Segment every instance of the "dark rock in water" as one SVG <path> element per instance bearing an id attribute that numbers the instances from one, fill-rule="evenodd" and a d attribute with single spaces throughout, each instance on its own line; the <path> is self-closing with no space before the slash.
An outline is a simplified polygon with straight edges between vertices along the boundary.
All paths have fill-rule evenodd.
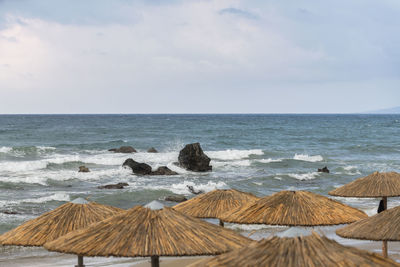
<path id="1" fill-rule="evenodd" d="M 4 210 L 5 211 L 0 211 L 0 213 L 6 214 L 9 215 L 17 215 L 21 213 L 19 213 L 14 211 Z"/>
<path id="2" fill-rule="evenodd" d="M 380 200 L 379 205 L 377 212 L 378 213 L 380 213 L 385 210 L 384 203 L 384 201 L 382 200 Z"/>
<path id="3" fill-rule="evenodd" d="M 152 173 L 152 169 L 150 165 L 143 163 L 139 163 L 130 158 L 128 158 L 123 164 L 122 166 L 128 166 L 132 169 L 133 173 L 143 175 L 148 175 Z"/>
<path id="4" fill-rule="evenodd" d="M 165 201 L 178 202 L 183 202 L 187 200 L 188 199 L 184 196 L 178 195 L 173 195 L 165 197 Z"/>
<path id="5" fill-rule="evenodd" d="M 77 172 L 90 172 L 89 168 L 88 168 L 85 166 L 79 166 L 79 171 Z"/>
<path id="6" fill-rule="evenodd" d="M 107 150 L 109 151 L 117 153 L 133 153 L 137 152 L 133 147 L 129 146 L 122 146 L 119 148 L 114 148 Z"/>
<path id="7" fill-rule="evenodd" d="M 318 172 L 330 173 L 328 172 L 330 172 L 328 168 L 326 166 L 321 169 L 318 168 Z"/>
<path id="8" fill-rule="evenodd" d="M 187 185 L 187 187 L 190 193 L 191 192 L 193 194 L 200 194 L 205 193 L 203 192 L 205 191 L 201 190 L 196 191 L 193 186 Z"/>
<path id="9" fill-rule="evenodd" d="M 150 148 L 146 151 L 149 153 L 158 153 L 158 151 L 153 147 Z"/>
<path id="10" fill-rule="evenodd" d="M 194 144 L 189 144 L 184 147 L 180 152 L 178 158 L 180 166 L 188 170 L 198 172 L 212 171 L 212 166 L 209 165 L 210 159 L 203 151 L 199 143 L 192 143 Z"/>
<path id="11" fill-rule="evenodd" d="M 116 184 L 110 184 L 102 186 L 99 186 L 96 188 L 101 189 L 122 189 L 125 187 L 123 186 L 128 186 L 128 183 L 118 183 Z"/>
<path id="12" fill-rule="evenodd" d="M 169 168 L 165 166 L 163 166 L 159 167 L 156 171 L 152 172 L 151 171 L 151 175 L 177 175 L 178 173 L 169 169 Z"/>

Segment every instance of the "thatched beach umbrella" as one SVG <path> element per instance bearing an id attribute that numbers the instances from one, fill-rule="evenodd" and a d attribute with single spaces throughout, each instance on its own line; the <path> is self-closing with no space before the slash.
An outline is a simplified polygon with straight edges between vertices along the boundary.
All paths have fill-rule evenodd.
<path id="1" fill-rule="evenodd" d="M 141 257 L 151 257 L 152 266 L 159 266 L 159 256 L 181 256 L 214 255 L 226 252 L 250 243 L 251 240 L 231 230 L 186 215 L 167 207 L 160 210 L 153 210 L 140 206 L 136 206 L 126 212 L 92 225 L 86 228 L 70 233 L 44 245 L 45 249 L 66 253 L 71 253 L 86 256 L 104 256 Z"/>
<path id="2" fill-rule="evenodd" d="M 205 194 L 202 194 L 191 199 L 181 203 L 173 207 L 176 210 L 183 213 L 194 217 L 201 218 L 217 218 L 224 213 L 233 209 L 237 208 L 259 199 L 259 198 L 250 193 L 244 192 L 239 191 L 234 189 L 225 189 L 221 190 L 217 189 Z M 220 219 L 220 225 L 223 226 L 223 223 Z"/>
<path id="3" fill-rule="evenodd" d="M 334 200 L 328 198 L 324 196 L 305 191 L 282 191 L 269 196 L 264 197 L 244 207 L 233 210 L 224 214 L 219 218 L 226 222 L 245 224 L 263 224 L 274 225 L 297 226 L 313 226 L 334 225 L 350 223 L 358 220 L 367 217 L 365 213 L 361 211 Z"/>
<path id="4" fill-rule="evenodd" d="M 36 218 L 28 221 L 12 230 L 9 231 L 0 236 L 0 245 L 31 246 L 41 246 L 45 243 L 56 239 L 70 232 L 86 227 L 91 224 L 106 219 L 123 211 L 123 210 L 115 207 L 103 205 L 93 202 L 89 202 L 81 198 L 74 199 L 74 201 L 64 204 L 53 210 L 43 214 Z M 83 260 L 82 257 L 78 257 L 78 262 Z"/>
<path id="5" fill-rule="evenodd" d="M 365 219 L 360 220 L 337 230 L 336 233 L 340 236 L 346 238 L 369 240 L 380 241 L 400 241 L 400 207 L 395 207 Z M 387 250 L 383 251 L 383 255 L 387 258 Z"/>
<path id="6" fill-rule="evenodd" d="M 314 233 L 312 235 L 303 237 L 286 238 L 273 237 L 252 243 L 248 246 L 214 257 L 210 259 L 205 259 L 191 265 L 189 267 L 233 267 L 237 266 L 248 267 L 274 266 L 297 267 L 321 266 L 332 267 L 340 267 L 349 266 L 356 267 L 360 266 L 369 267 L 382 266 L 380 267 L 400 266 L 399 264 L 392 260 L 383 257 L 377 254 L 351 247 L 341 245 L 335 241 Z"/>
<path id="7" fill-rule="evenodd" d="M 395 197 L 400 196 L 400 174 L 395 172 L 375 172 L 367 176 L 359 178 L 343 186 L 329 192 L 328 194 L 334 196 L 346 197 L 369 198 L 382 198 L 383 202 L 383 206 L 380 210 L 387 210 L 387 197 Z M 383 241 L 383 246 L 382 248 L 384 255 L 387 250 L 387 241 Z"/>
<path id="8" fill-rule="evenodd" d="M 375 172 L 367 176 L 359 178 L 347 184 L 329 192 L 328 194 L 334 196 L 346 197 L 369 198 L 382 198 L 384 201 L 384 208 L 387 209 L 387 197 L 395 197 L 400 196 L 400 174 L 395 172 Z"/>

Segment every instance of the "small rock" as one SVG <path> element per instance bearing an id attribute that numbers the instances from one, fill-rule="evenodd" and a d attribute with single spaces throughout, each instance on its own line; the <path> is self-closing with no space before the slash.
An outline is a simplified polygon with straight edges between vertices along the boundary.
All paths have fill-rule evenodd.
<path id="1" fill-rule="evenodd" d="M 143 175 L 148 175 L 152 173 L 152 169 L 150 165 L 143 163 L 139 163 L 135 161 L 131 158 L 128 158 L 123 164 L 122 166 L 128 166 L 132 169 L 133 173 Z"/>
<path id="2" fill-rule="evenodd" d="M 4 210 L 5 211 L 0 211 L 0 213 L 6 214 L 9 215 L 17 215 L 21 213 L 19 213 L 14 211 Z"/>
<path id="3" fill-rule="evenodd" d="M 117 153 L 133 153 L 138 152 L 131 146 L 122 146 L 119 148 L 114 148 L 107 150 L 109 151 Z"/>
<path id="4" fill-rule="evenodd" d="M 165 196 L 165 201 L 178 202 L 183 202 L 187 200 L 188 199 L 184 196 L 180 195 L 171 195 L 166 197 Z"/>
<path id="5" fill-rule="evenodd" d="M 79 171 L 77 172 L 90 172 L 89 168 L 88 168 L 85 166 L 79 166 Z"/>
<path id="6" fill-rule="evenodd" d="M 187 187 L 190 193 L 191 192 L 193 194 L 200 194 L 205 193 L 203 192 L 205 191 L 201 190 L 196 191 L 193 186 L 187 185 Z"/>
<path id="7" fill-rule="evenodd" d="M 156 171 L 149 173 L 152 175 L 178 175 L 178 173 L 169 169 L 169 168 L 165 166 L 163 166 L 159 167 Z"/>
<path id="8" fill-rule="evenodd" d="M 153 147 L 150 148 L 146 151 L 149 153 L 158 153 L 158 151 Z"/>
<path id="9" fill-rule="evenodd" d="M 328 168 L 327 167 L 327 166 L 323 167 L 322 169 L 318 168 L 318 172 L 330 173 L 328 172 L 330 172 Z"/>
<path id="10" fill-rule="evenodd" d="M 122 189 L 125 187 L 123 186 L 128 186 L 128 183 L 118 183 L 116 184 L 110 184 L 102 186 L 99 186 L 96 188 L 101 189 Z"/>
<path id="11" fill-rule="evenodd" d="M 210 159 L 203 151 L 199 143 L 194 143 L 192 144 L 188 144 L 180 151 L 178 159 L 180 166 L 181 166 L 186 169 L 191 171 L 200 172 L 211 171 L 213 167 L 209 165 Z"/>

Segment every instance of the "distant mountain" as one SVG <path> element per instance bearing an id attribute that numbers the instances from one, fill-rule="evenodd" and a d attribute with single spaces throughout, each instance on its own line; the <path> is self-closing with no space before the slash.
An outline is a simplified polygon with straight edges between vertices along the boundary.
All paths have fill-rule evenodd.
<path id="1" fill-rule="evenodd" d="M 376 114 L 400 114 L 400 106 L 396 107 L 390 108 L 378 110 L 365 112 L 365 113 Z"/>

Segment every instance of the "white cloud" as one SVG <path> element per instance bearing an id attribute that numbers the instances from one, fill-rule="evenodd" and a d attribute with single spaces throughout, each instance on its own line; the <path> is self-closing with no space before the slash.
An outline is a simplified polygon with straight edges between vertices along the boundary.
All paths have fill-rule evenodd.
<path id="1" fill-rule="evenodd" d="M 132 21 L 126 19 L 113 23 L 67 23 L 31 16 L 20 16 L 8 13 L 7 27 L 0 30 L 0 80 L 1 112 L 202 112 L 234 112 L 236 107 L 238 112 L 273 112 L 274 110 L 260 108 L 263 103 L 257 97 L 268 96 L 285 99 L 278 90 L 293 92 L 329 82 L 348 81 L 346 87 L 363 81 L 351 81 L 351 73 L 356 76 L 363 72 L 358 63 L 358 58 L 370 51 L 376 51 L 368 57 L 376 58 L 382 51 L 368 43 L 358 49 L 363 53 L 355 54 L 356 62 L 341 56 L 340 52 L 321 41 L 320 46 L 306 41 L 307 36 L 314 38 L 311 33 L 303 32 L 305 27 L 291 28 L 295 21 L 290 15 L 282 14 L 279 8 L 269 6 L 257 7 L 247 7 L 246 2 L 236 1 L 195 1 L 164 5 L 124 4 L 122 17 L 132 15 Z M 282 103 L 282 110 L 275 108 L 279 113 L 293 108 Z M 21 94 L 25 96 L 16 103 L 10 100 Z M 311 11 L 297 10 L 305 16 L 312 16 Z M 354 40 L 356 46 L 365 41 L 366 37 Z M 267 98 L 267 102 L 271 108 L 276 101 Z M 195 97 L 196 101 L 185 103 L 185 99 Z M 260 107 L 254 109 L 254 100 Z M 243 103 L 241 110 L 237 105 Z M 309 110 L 305 105 L 302 110 Z"/>

